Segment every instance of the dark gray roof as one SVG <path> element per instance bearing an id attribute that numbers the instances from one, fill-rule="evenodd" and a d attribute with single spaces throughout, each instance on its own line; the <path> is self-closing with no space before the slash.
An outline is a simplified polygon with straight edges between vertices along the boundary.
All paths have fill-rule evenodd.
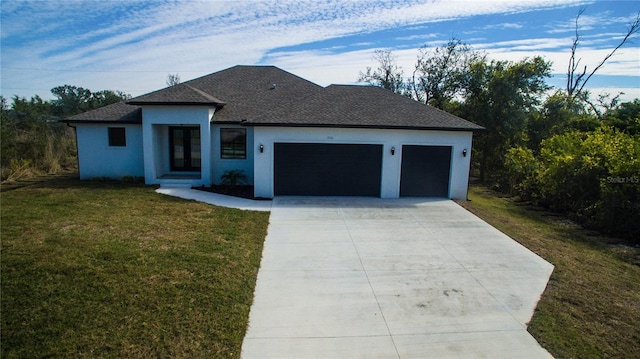
<path id="1" fill-rule="evenodd" d="M 104 122 L 141 123 L 143 117 L 139 106 L 162 105 L 187 105 L 216 107 L 213 122 L 235 122 L 253 126 L 294 126 L 420 129 L 455 130 L 474 131 L 484 128 L 456 116 L 377 87 L 363 86 L 331 85 L 325 88 L 273 66 L 237 66 L 131 99 L 127 104 L 121 103 L 108 106 L 69 118 L 66 122 Z"/>
<path id="2" fill-rule="evenodd" d="M 188 84 L 189 83 L 182 83 L 160 90 L 131 99 L 127 103 L 134 105 L 211 105 L 215 107 L 220 107 L 224 106 L 225 102 L 217 98 L 206 92 Z"/>
<path id="3" fill-rule="evenodd" d="M 248 121 L 249 125 L 335 127 L 416 129 L 481 130 L 482 127 L 431 106 L 422 104 L 411 99 L 381 88 L 372 86 L 331 85 L 314 95 L 307 98 L 303 101 L 289 104 L 286 108 L 277 108 L 267 112 L 256 118 Z"/>
<path id="4" fill-rule="evenodd" d="M 146 105 L 187 104 L 184 97 L 193 95 L 190 91 L 188 95 L 182 94 L 184 87 L 198 90 L 220 100 L 221 109 L 216 110 L 215 121 L 230 121 L 239 122 L 255 118 L 269 109 L 274 108 L 286 107 L 289 103 L 300 101 L 304 98 L 321 91 L 323 87 L 273 66 L 235 66 L 230 68 L 202 77 L 171 87 L 132 99 L 129 103 Z M 206 103 L 202 98 L 192 98 L 192 105 L 202 100 L 201 105 Z"/>
<path id="5" fill-rule="evenodd" d="M 109 105 L 90 111 L 70 117 L 63 122 L 76 122 L 99 123 L 142 123 L 142 114 L 141 107 L 127 104 L 124 102 L 120 102 Z"/>

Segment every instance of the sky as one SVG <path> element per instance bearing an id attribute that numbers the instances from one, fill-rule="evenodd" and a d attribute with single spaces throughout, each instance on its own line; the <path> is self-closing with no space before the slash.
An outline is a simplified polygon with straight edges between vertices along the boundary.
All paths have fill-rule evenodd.
<path id="1" fill-rule="evenodd" d="M 455 38 L 487 54 L 489 59 L 518 61 L 538 55 L 553 63 L 549 85 L 564 89 L 570 50 L 575 34 L 575 19 L 580 9 L 585 10 L 578 22 L 580 39 L 576 55 L 589 71 L 593 69 L 620 40 L 640 11 L 640 1 L 516 0 L 443 1 L 435 0 L 271 1 L 69 0 L 64 1 L 42 0 L 23 1 L 0 0 L 1 56 L 0 94 L 6 97 L 38 95 L 44 99 L 52 99 L 51 88 L 67 84 L 95 90 L 117 90 L 136 96 L 166 87 L 167 75 L 176 74 L 185 81 L 238 65 L 274 65 L 323 86 L 331 84 L 356 84 L 359 72 L 376 65 L 372 57 L 377 49 L 392 51 L 405 76 L 411 75 L 420 48 L 434 49 Z M 636 34 L 590 79 L 587 87 L 592 94 L 625 92 L 621 97 L 625 102 L 640 97 L 640 34 Z"/>

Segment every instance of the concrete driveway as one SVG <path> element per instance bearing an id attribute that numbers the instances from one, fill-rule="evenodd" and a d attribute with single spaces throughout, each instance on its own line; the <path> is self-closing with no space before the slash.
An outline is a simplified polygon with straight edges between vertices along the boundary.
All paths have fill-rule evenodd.
<path id="1" fill-rule="evenodd" d="M 450 200 L 280 197 L 274 200 L 247 333 L 242 346 L 242 358 L 547 358 L 551 356 L 526 331 L 527 324 L 553 270 L 553 266 Z"/>

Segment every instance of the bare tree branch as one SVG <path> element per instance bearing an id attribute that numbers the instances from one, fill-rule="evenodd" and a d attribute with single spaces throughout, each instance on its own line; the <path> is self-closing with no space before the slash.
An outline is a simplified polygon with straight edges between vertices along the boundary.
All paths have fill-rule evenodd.
<path id="1" fill-rule="evenodd" d="M 585 65 L 581 73 L 577 75 L 576 74 L 581 58 L 576 60 L 576 55 L 578 44 L 580 39 L 579 34 L 579 27 L 578 22 L 585 9 L 583 7 L 579 12 L 575 20 L 575 37 L 571 49 L 571 54 L 569 61 L 567 72 L 567 93 L 569 97 L 576 97 L 582 93 L 586 84 L 587 84 L 590 79 L 629 39 L 633 35 L 640 31 L 640 11 L 636 16 L 635 20 L 630 25 L 624 37 L 613 50 L 609 52 L 593 70 L 587 74 L 587 66 Z"/>
<path id="2" fill-rule="evenodd" d="M 567 72 L 567 92 L 571 97 L 576 87 L 574 84 L 574 75 L 578 65 L 581 59 L 576 60 L 576 52 L 580 36 L 579 35 L 579 30 L 578 21 L 580 16 L 585 12 L 585 8 L 581 8 L 577 15 L 575 19 L 575 37 L 571 49 L 571 55 L 569 61 Z"/>
<path id="3" fill-rule="evenodd" d="M 179 74 L 175 73 L 177 74 L 168 74 L 166 82 L 167 86 L 174 86 L 180 83 L 181 82 Z"/>
<path id="4" fill-rule="evenodd" d="M 640 13 L 638 13 L 634 22 L 630 24 L 630 26 L 626 34 L 620 43 L 600 62 L 583 82 L 578 91 L 578 93 L 582 92 L 585 85 L 592 76 L 604 65 L 606 61 L 614 55 L 616 51 L 624 45 L 629 38 L 631 36 L 636 33 L 640 30 Z"/>
<path id="5" fill-rule="evenodd" d="M 371 85 L 381 87 L 392 91 L 396 93 L 402 93 L 404 89 L 403 70 L 396 64 L 397 56 L 393 55 L 391 51 L 380 50 L 376 50 L 374 54 L 373 58 L 378 64 L 378 68 L 374 70 L 370 67 L 367 67 L 366 72 L 360 71 L 357 81 L 369 83 Z"/>

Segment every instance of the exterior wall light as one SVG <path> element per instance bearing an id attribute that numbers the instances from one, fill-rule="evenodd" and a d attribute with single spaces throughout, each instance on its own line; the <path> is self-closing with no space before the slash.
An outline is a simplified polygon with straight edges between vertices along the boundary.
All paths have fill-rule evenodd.
<path id="1" fill-rule="evenodd" d="M 462 153 L 463 157 L 466 157 L 467 153 L 467 149 L 463 149 Z"/>
<path id="2" fill-rule="evenodd" d="M 394 155 L 395 153 L 395 147 L 392 147 L 391 150 L 391 155 Z"/>
<path id="3" fill-rule="evenodd" d="M 264 145 L 262 144 L 261 143 L 259 147 L 260 153 L 263 153 L 264 151 Z"/>

